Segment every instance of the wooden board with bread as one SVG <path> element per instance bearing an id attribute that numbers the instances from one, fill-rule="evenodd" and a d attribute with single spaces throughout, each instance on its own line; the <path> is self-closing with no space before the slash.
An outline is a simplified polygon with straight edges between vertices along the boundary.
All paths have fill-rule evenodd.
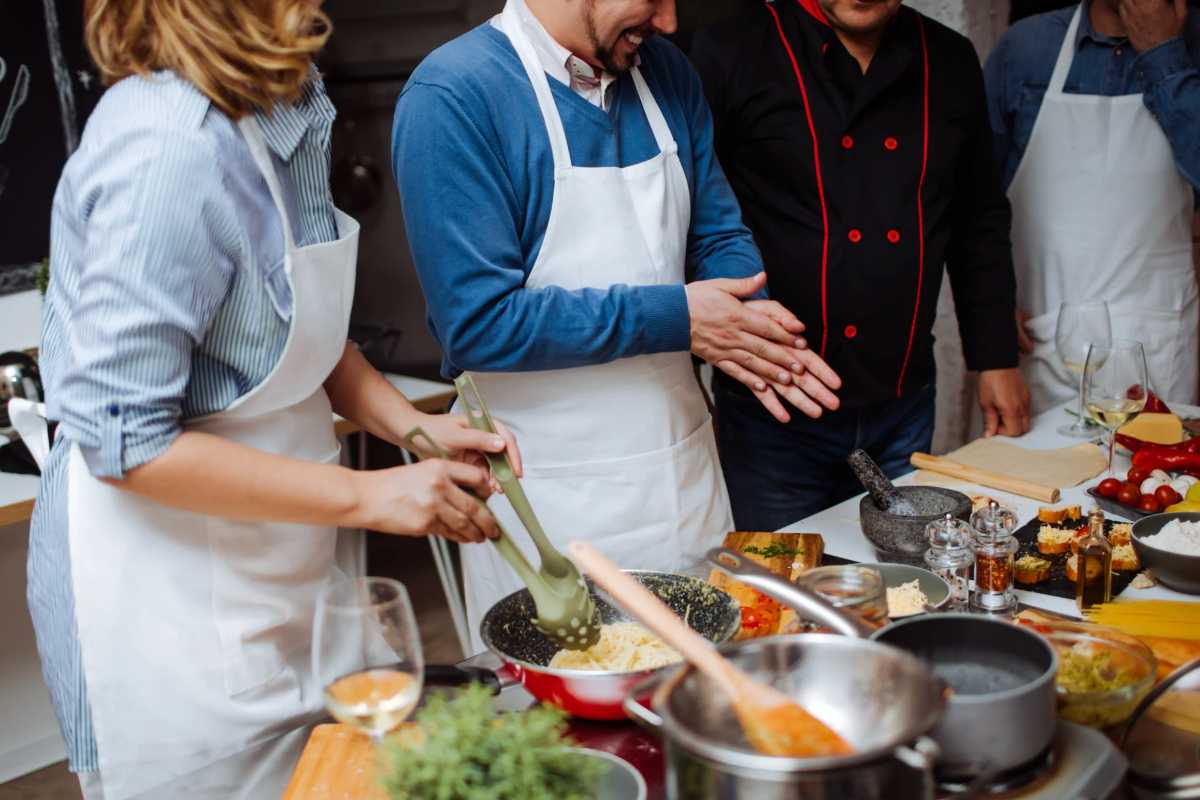
<path id="1" fill-rule="evenodd" d="M 733 532 L 726 535 L 723 546 L 745 554 L 757 563 L 771 571 L 790 580 L 794 580 L 805 571 L 820 564 L 823 556 L 824 538 L 814 533 Z M 774 635 L 786 627 L 793 612 L 754 589 L 715 569 L 710 573 L 709 582 L 734 597 L 742 607 L 742 627 L 734 639 L 741 640 Z"/>

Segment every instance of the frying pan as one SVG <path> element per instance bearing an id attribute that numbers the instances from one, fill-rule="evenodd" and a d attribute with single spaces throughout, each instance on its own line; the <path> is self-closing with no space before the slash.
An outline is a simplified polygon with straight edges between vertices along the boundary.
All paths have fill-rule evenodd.
<path id="1" fill-rule="evenodd" d="M 538 700 L 556 705 L 576 717 L 594 720 L 627 720 L 623 705 L 627 693 L 636 685 L 660 670 L 626 671 L 601 671 L 550 668 L 549 663 L 560 647 L 535 628 L 536 608 L 528 589 L 523 589 L 505 597 L 491 607 L 481 622 L 481 636 L 487 648 L 502 660 L 504 667 L 492 673 L 474 671 L 472 676 L 496 687 L 519 683 Z M 717 644 L 730 640 L 740 628 L 740 605 L 728 594 L 698 578 L 663 572 L 629 570 L 630 574 L 664 602 L 702 636 Z M 602 624 L 629 621 L 630 617 L 588 579 L 587 584 Z"/>

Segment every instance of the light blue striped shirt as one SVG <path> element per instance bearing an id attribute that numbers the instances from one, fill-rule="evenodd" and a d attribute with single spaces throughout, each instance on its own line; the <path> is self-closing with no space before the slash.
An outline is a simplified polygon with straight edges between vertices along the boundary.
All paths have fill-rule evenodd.
<path id="1" fill-rule="evenodd" d="M 182 421 L 225 409 L 267 377 L 282 352 L 290 323 L 291 297 L 284 267 L 285 246 L 281 221 L 266 184 L 237 125 L 189 83 L 170 73 L 124 79 L 106 92 L 87 123 L 79 147 L 66 164 L 54 198 L 51 223 L 51 282 L 46 298 L 40 361 L 50 417 L 61 424 L 45 470 L 32 520 L 28 567 L 28 596 L 45 677 L 65 739 L 72 771 L 96 771 L 97 759 L 75 622 L 67 534 L 67 456 L 70 442 L 78 443 L 93 475 L 114 478 L 162 453 L 180 432 Z M 335 112 L 316 71 L 298 102 L 257 115 L 279 176 L 297 244 L 303 246 L 337 238 L 329 185 L 330 137 Z"/>

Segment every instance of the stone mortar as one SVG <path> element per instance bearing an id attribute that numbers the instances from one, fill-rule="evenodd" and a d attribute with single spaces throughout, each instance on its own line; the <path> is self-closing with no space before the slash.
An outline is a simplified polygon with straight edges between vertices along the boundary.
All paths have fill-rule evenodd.
<path id="1" fill-rule="evenodd" d="M 968 522 L 972 507 L 970 498 L 960 492 L 939 487 L 903 486 L 896 489 L 915 506 L 919 514 L 915 516 L 903 516 L 886 513 L 877 506 L 868 494 L 860 501 L 860 522 L 863 533 L 876 550 L 883 561 L 913 564 L 924 567 L 923 555 L 929 544 L 924 530 L 929 523 L 949 513 L 958 518 Z"/>

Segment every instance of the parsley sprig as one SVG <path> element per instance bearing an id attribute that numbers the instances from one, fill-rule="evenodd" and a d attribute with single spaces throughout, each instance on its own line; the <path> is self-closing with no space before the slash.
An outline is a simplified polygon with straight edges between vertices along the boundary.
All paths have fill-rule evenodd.
<path id="1" fill-rule="evenodd" d="M 567 748 L 572 743 L 566 735 L 565 713 L 549 706 L 538 706 L 525 712 L 497 713 L 490 691 L 479 685 L 471 685 L 450 700 L 436 694 L 417 715 L 418 735 L 395 737 L 383 754 L 383 785 L 390 800 L 593 800 L 596 784 L 606 768 L 602 762 L 583 758 Z"/>

